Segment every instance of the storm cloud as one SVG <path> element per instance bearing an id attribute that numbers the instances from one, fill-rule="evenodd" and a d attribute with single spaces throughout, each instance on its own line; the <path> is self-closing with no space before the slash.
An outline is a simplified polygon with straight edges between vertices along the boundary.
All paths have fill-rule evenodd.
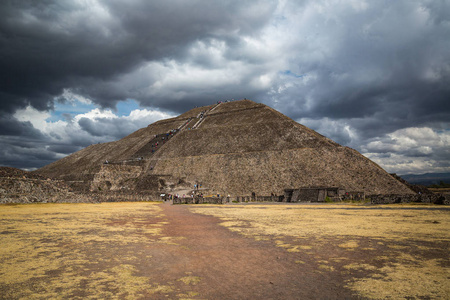
<path id="1" fill-rule="evenodd" d="M 354 148 L 373 159 L 389 171 L 403 173 L 415 172 L 450 171 L 449 161 L 450 75 L 450 3 L 446 1 L 417 0 L 409 1 L 206 1 L 3 1 L 0 5 L 0 140 L 5 146 L 0 154 L 0 164 L 30 169 L 39 167 L 90 144 L 118 139 L 161 118 L 172 116 L 199 105 L 207 105 L 220 100 L 246 98 L 269 105 L 301 123 L 344 145 Z M 117 105 L 131 98 L 140 107 L 120 116 Z M 57 117 L 58 105 L 72 102 L 74 110 Z M 415 145 L 410 148 L 397 135 L 407 134 L 414 137 Z M 80 102 L 93 105 L 89 112 L 76 110 Z M 17 140 L 31 141 L 26 145 L 17 144 Z"/>

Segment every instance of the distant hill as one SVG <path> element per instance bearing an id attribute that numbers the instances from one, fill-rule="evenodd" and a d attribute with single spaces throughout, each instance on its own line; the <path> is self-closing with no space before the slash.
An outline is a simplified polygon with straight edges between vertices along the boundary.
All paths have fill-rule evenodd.
<path id="1" fill-rule="evenodd" d="M 303 187 L 338 187 L 348 191 L 363 192 L 367 195 L 378 194 L 414 194 L 407 186 L 390 175 L 379 166 L 353 149 L 342 146 L 265 105 L 248 100 L 241 100 L 194 108 L 174 118 L 158 121 L 129 135 L 118 141 L 92 145 L 36 171 L 39 175 L 66 180 L 69 184 L 82 181 L 93 191 L 131 191 L 171 193 L 175 191 L 192 189 L 195 184 L 201 184 L 206 193 L 238 196 L 250 195 L 254 193 L 260 195 L 283 194 L 285 189 L 295 189 Z"/>
<path id="2" fill-rule="evenodd" d="M 401 175 L 399 176 L 412 184 L 418 184 L 428 186 L 434 184 L 438 184 L 442 181 L 445 183 L 450 183 L 450 173 L 427 173 L 425 174 L 415 174 Z"/>

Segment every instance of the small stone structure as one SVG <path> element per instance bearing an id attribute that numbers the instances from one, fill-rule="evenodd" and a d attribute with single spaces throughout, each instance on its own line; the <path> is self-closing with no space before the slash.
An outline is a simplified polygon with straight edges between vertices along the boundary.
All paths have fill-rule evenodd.
<path id="1" fill-rule="evenodd" d="M 271 195 L 273 196 L 237 196 L 235 201 L 238 202 L 262 202 L 282 202 L 284 198 L 284 196 L 277 196 Z"/>
<path id="2" fill-rule="evenodd" d="M 190 197 L 186 197 L 182 198 L 183 197 L 173 198 L 173 204 L 224 204 L 228 202 L 229 202 L 229 198 L 225 197 L 204 197 L 206 198 L 200 197 L 193 197 L 195 198 Z"/>
<path id="3" fill-rule="evenodd" d="M 331 201 L 340 201 L 342 196 L 345 195 L 345 190 L 341 189 L 338 187 L 303 187 L 305 188 L 293 189 L 284 189 L 284 197 L 283 202 L 325 202 L 327 198 Z"/>

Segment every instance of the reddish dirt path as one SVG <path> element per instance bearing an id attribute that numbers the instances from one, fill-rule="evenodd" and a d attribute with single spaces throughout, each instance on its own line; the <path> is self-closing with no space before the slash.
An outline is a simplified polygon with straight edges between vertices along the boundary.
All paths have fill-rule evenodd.
<path id="1" fill-rule="evenodd" d="M 174 237 L 185 237 L 177 242 L 179 245 L 155 257 L 160 263 L 159 280 L 174 282 L 175 278 L 186 276 L 196 276 L 201 278 L 198 284 L 187 286 L 178 281 L 177 289 L 182 292 L 192 291 L 200 293 L 196 298 L 209 299 L 341 299 L 358 298 L 348 290 L 342 287 L 344 283 L 341 278 L 335 278 L 317 270 L 314 262 L 308 261 L 307 257 L 303 258 L 305 264 L 295 264 L 298 255 L 293 255 L 282 248 L 276 247 L 272 241 L 256 241 L 232 232 L 218 224 L 220 220 L 214 217 L 191 213 L 185 205 L 171 205 L 166 203 L 162 205 L 169 224 L 164 226 L 164 235 Z"/>

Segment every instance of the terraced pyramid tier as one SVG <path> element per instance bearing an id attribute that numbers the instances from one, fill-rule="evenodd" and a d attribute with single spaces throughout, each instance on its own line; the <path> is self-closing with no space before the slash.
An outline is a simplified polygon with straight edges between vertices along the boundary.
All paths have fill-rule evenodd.
<path id="1" fill-rule="evenodd" d="M 318 186 L 334 186 L 350 191 L 359 191 L 368 194 L 412 194 L 411 190 L 386 172 L 379 166 L 353 149 L 344 147 L 308 128 L 296 122 L 268 106 L 248 100 L 236 101 L 195 108 L 175 118 L 158 121 L 116 142 L 93 145 L 38 170 L 42 175 L 70 180 L 83 180 L 89 182 L 94 189 L 99 187 L 113 189 L 164 190 L 168 181 L 191 184 L 200 183 L 214 193 L 237 195 L 247 195 L 254 193 L 261 195 L 282 194 L 285 189 Z M 145 182 L 154 182 L 146 187 Z"/>

